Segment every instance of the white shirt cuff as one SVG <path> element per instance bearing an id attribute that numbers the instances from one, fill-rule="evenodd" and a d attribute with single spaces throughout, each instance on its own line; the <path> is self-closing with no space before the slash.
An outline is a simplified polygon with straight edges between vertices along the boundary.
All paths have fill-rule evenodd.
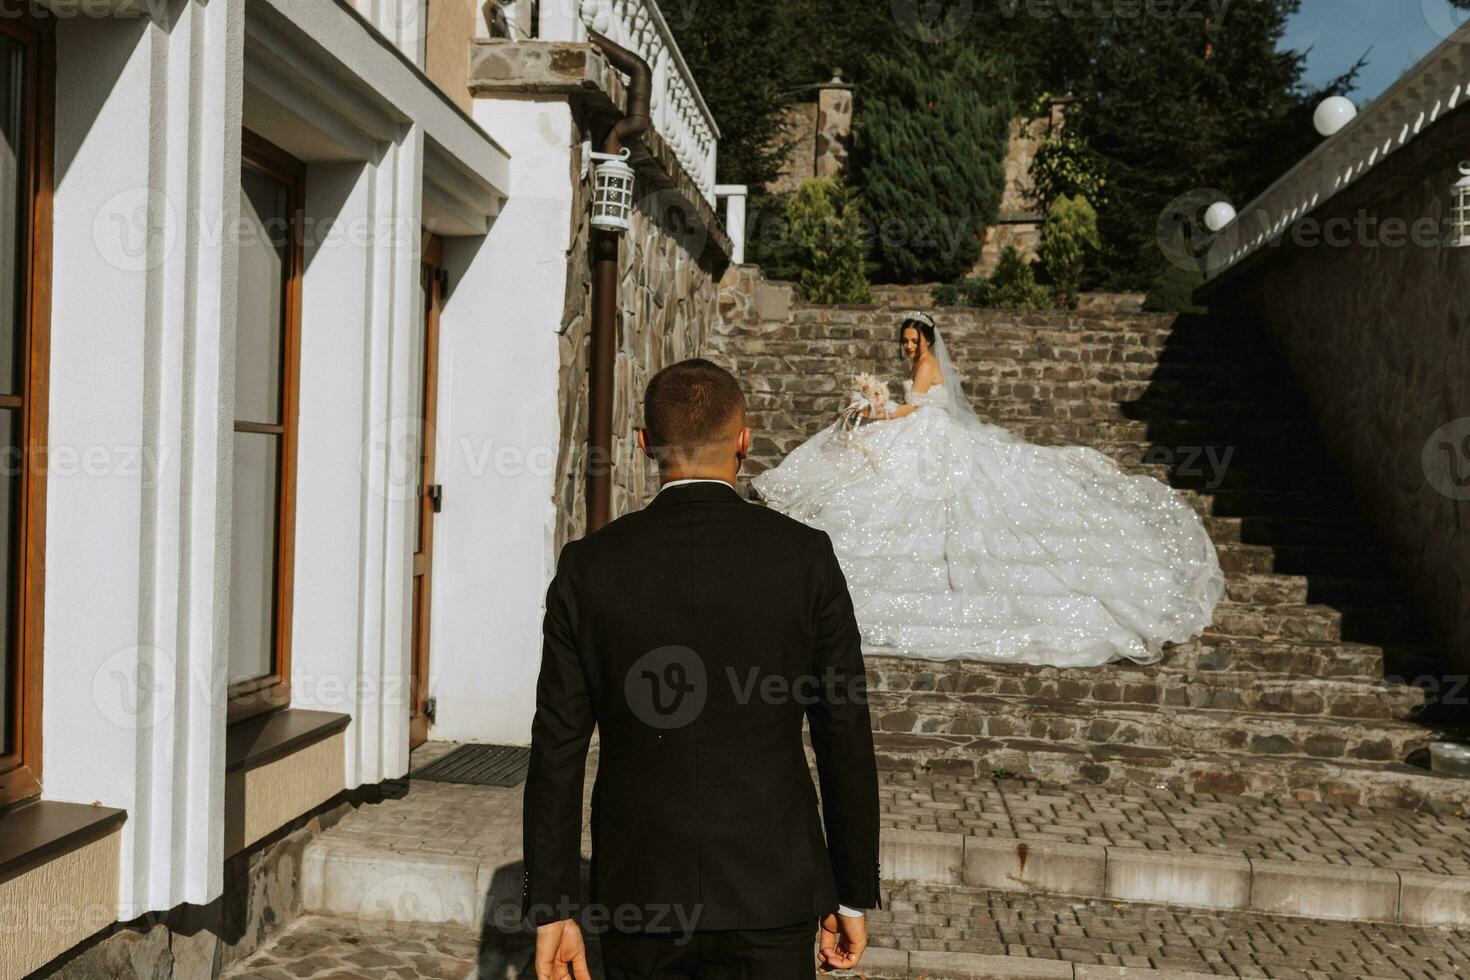
<path id="1" fill-rule="evenodd" d="M 845 917 L 854 918 L 864 918 L 866 913 L 862 910 L 853 909 L 844 905 L 839 905 L 838 914 Z"/>

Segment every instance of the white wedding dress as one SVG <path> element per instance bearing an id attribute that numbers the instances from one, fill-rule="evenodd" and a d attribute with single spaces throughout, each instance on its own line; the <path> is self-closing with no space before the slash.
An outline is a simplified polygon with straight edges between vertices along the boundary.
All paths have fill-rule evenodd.
<path id="1" fill-rule="evenodd" d="M 1107 456 L 1086 447 L 1039 447 L 977 418 L 961 392 L 940 338 L 934 347 L 946 382 L 916 393 L 906 381 L 907 401 L 919 409 L 903 418 L 876 422 L 846 432 L 834 423 L 752 482 L 770 506 L 829 533 L 849 586 L 867 650 L 932 659 L 965 659 L 1066 667 L 1092 666 L 1123 658 L 1145 664 L 1160 660 L 1162 645 L 1193 639 L 1209 625 L 1224 586 L 1216 551 L 1197 513 L 1169 487 L 1149 477 L 1124 475 Z"/>

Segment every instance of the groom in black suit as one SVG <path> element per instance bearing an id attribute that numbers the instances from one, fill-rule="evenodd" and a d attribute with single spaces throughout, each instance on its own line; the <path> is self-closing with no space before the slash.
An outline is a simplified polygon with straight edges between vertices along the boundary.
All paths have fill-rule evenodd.
<path id="1" fill-rule="evenodd" d="M 819 969 L 855 968 L 867 943 L 863 910 L 879 906 L 879 814 L 876 772 L 859 635 L 845 581 L 827 534 L 743 500 L 733 486 L 750 446 L 743 395 L 733 376 L 706 360 L 689 360 L 660 371 L 647 386 L 640 446 L 659 463 L 662 489 L 651 505 L 565 547 L 547 597 L 530 770 L 524 797 L 525 916 L 537 929 L 537 980 L 589 977 L 578 918 L 600 934 L 608 979 L 794 980 L 813 976 L 813 938 L 820 928 Z M 584 770 L 593 729 L 600 731 L 600 758 L 592 802 L 591 903 L 579 905 Z M 821 783 L 821 818 L 801 736 L 807 721 Z"/>

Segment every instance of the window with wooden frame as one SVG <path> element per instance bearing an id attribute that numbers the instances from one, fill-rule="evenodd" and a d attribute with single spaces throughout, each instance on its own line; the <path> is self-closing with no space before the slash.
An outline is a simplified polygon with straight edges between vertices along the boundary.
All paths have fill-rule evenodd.
<path id="1" fill-rule="evenodd" d="M 236 369 L 229 658 L 230 696 L 229 721 L 237 721 L 289 704 L 291 608 L 294 533 L 297 393 L 301 295 L 304 164 L 248 130 L 243 138 Z"/>
<path id="2" fill-rule="evenodd" d="M 48 390 L 54 61 L 51 22 L 32 19 L 19 2 L 0 0 L 0 189 L 0 379 L 0 430 L 4 453 L 0 474 L 0 532 L 3 536 L 3 555 L 0 559 L 0 640 L 0 806 L 40 793 L 42 650 L 43 623 L 46 412 Z"/>

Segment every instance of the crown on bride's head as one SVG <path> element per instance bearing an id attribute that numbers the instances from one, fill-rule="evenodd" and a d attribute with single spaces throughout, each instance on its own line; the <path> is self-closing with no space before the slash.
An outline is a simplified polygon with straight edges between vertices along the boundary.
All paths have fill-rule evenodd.
<path id="1" fill-rule="evenodd" d="M 922 311 L 915 310 L 904 313 L 905 321 L 917 321 L 924 324 L 932 330 L 937 328 L 937 324 L 931 315 Z"/>

